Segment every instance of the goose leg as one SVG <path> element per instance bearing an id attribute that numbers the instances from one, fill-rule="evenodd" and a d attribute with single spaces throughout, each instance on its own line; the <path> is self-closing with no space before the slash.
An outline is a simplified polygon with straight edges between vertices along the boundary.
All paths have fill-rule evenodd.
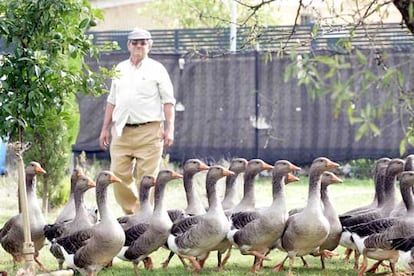
<path id="1" fill-rule="evenodd" d="M 227 252 L 223 260 L 222 261 L 221 265 L 224 269 L 224 266 L 227 262 L 231 255 L 231 248 L 230 246 L 227 250 Z"/>
<path id="2" fill-rule="evenodd" d="M 163 269 L 167 268 L 172 258 L 175 254 L 173 251 L 170 251 L 169 255 L 166 260 L 164 260 L 161 264 Z"/>
<path id="3" fill-rule="evenodd" d="M 199 262 L 193 257 L 187 256 L 184 258 L 187 258 L 193 266 L 194 270 L 193 269 L 193 274 L 198 274 L 198 272 L 200 272 L 202 267 L 201 267 Z"/>
<path id="4" fill-rule="evenodd" d="M 241 254 L 247 255 L 251 255 L 255 256 L 260 259 L 270 261 L 270 258 L 266 257 L 266 255 L 262 253 L 255 250 L 251 251 L 246 251 L 243 253 Z"/>
<path id="5" fill-rule="evenodd" d="M 261 265 L 263 261 L 263 259 L 259 257 L 255 256 L 253 265 L 252 266 L 250 270 L 251 273 L 257 273 L 257 272 L 261 267 Z"/>
<path id="6" fill-rule="evenodd" d="M 360 254 L 358 250 L 354 250 L 354 269 L 357 270 L 358 270 L 359 264 L 359 259 L 361 254 Z"/>
<path id="7" fill-rule="evenodd" d="M 322 270 L 325 270 L 326 266 L 325 268 L 325 263 L 324 258 L 325 260 L 324 256 L 321 255 L 320 258 L 321 262 L 321 266 Z"/>
<path id="8" fill-rule="evenodd" d="M 289 270 L 287 275 L 289 276 L 293 276 L 292 269 L 294 262 L 294 258 L 296 257 L 292 256 L 289 256 Z"/>
<path id="9" fill-rule="evenodd" d="M 203 258 L 198 259 L 198 262 L 201 268 L 203 268 L 206 260 L 207 260 L 208 257 L 210 253 L 209 251 Z"/>
<path id="10" fill-rule="evenodd" d="M 344 254 L 345 254 L 344 260 L 344 264 L 349 264 L 350 257 L 353 251 L 352 249 L 348 248 L 347 247 Z"/>
<path id="11" fill-rule="evenodd" d="M 365 253 L 363 255 L 363 261 L 360 268 L 359 268 L 358 272 L 358 276 L 363 276 L 367 267 L 367 257 Z"/>
<path id="12" fill-rule="evenodd" d="M 373 273 L 375 273 L 379 266 L 379 265 L 383 264 L 382 263 L 381 259 L 380 261 L 375 262 L 370 268 L 366 270 L 366 272 Z"/>
<path id="13" fill-rule="evenodd" d="M 138 262 L 133 262 L 134 270 L 134 272 L 135 276 L 139 276 Z"/>
<path id="14" fill-rule="evenodd" d="M 282 262 L 278 264 L 273 267 L 272 267 L 271 271 L 276 272 L 283 271 L 284 269 L 284 264 L 288 257 L 287 255 Z"/>
<path id="15" fill-rule="evenodd" d="M 153 268 L 153 263 L 151 258 L 150 257 L 146 257 L 146 259 L 145 257 L 143 261 L 144 265 L 144 268 L 147 270 L 152 270 Z"/>
<path id="16" fill-rule="evenodd" d="M 307 268 L 308 267 L 308 263 L 307 262 L 303 256 L 299 257 L 301 258 L 303 265 L 303 267 Z"/>
<path id="17" fill-rule="evenodd" d="M 34 261 L 39 265 L 39 269 L 42 271 L 47 271 L 47 268 L 39 261 L 37 257 L 34 257 Z"/>

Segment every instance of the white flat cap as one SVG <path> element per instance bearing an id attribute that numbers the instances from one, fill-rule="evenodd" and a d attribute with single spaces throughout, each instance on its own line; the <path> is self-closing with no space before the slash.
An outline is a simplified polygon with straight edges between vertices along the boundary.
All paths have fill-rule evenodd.
<path id="1" fill-rule="evenodd" d="M 128 35 L 128 40 L 143 39 L 151 39 L 151 33 L 146 30 L 138 28 L 134 28 Z"/>

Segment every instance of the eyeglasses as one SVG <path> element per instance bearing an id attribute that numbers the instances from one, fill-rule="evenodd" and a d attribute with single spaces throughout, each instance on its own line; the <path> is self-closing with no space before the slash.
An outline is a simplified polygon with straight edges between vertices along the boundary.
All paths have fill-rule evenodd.
<path id="1" fill-rule="evenodd" d="M 149 43 L 145 40 L 131 40 L 130 43 L 134 46 L 138 45 L 139 44 L 140 46 L 144 46 L 148 44 Z"/>

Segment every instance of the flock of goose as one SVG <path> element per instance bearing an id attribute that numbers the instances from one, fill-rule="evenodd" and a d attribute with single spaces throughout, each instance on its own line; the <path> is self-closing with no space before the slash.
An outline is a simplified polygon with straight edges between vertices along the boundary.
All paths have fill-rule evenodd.
<path id="1" fill-rule="evenodd" d="M 110 184 L 121 181 L 110 171 L 100 171 L 95 181 L 83 174 L 82 169 L 74 169 L 71 179 L 71 191 L 69 199 L 53 224 L 46 224 L 36 197 L 36 175 L 46 173 L 39 163 L 32 162 L 26 166 L 26 187 L 32 239 L 35 251 L 34 259 L 41 269 L 47 271 L 39 259 L 39 251 L 47 244 L 61 270 L 64 264 L 84 275 L 96 275 L 102 268 L 111 266 L 115 257 L 132 263 L 135 275 L 139 275 L 138 264 L 142 261 L 145 269 L 153 269 L 153 264 L 150 255 L 161 247 L 171 251 L 168 257 L 161 265 L 165 269 L 174 255 L 178 256 L 185 267 L 190 263 L 195 274 L 201 271 L 210 252 L 217 252 L 218 270 L 222 271 L 231 254 L 231 249 L 236 248 L 244 255 L 250 255 L 255 258 L 249 271 L 256 273 L 263 268 L 263 261 L 269 260 L 267 256 L 271 250 L 277 249 L 287 254 L 283 261 L 274 265 L 271 271 L 282 271 L 288 259 L 288 275 L 292 275 L 292 268 L 296 257 L 300 257 L 306 267 L 305 255 L 320 256 L 322 269 L 325 269 L 325 259 L 337 255 L 334 251 L 339 245 L 346 247 L 346 261 L 353 251 L 355 256 L 354 267 L 360 276 L 367 272 L 374 272 L 382 262 L 388 261 L 393 275 L 397 275 L 395 265 L 399 260 L 409 272 L 414 271 L 414 202 L 413 198 L 414 174 L 413 167 L 414 155 L 410 155 L 404 159 L 382 158 L 376 161 L 374 174 L 375 196 L 370 204 L 353 209 L 339 216 L 329 198 L 327 187 L 331 184 L 342 183 L 341 179 L 331 171 L 340 165 L 324 157 L 315 158 L 309 169 L 309 185 L 307 205 L 300 209 L 288 210 L 286 206 L 285 185 L 299 180 L 293 173 L 301 169 L 287 160 L 278 160 L 273 166 L 259 159 L 246 160 L 242 158 L 233 158 L 228 169 L 218 165 L 209 166 L 198 159 L 190 159 L 185 162 L 182 175 L 171 170 L 161 170 L 156 177 L 146 176 L 142 179 L 139 193 L 141 208 L 136 214 L 116 218 L 107 204 L 107 189 Z M 0 230 L 0 244 L 13 258 L 14 263 L 23 261 L 23 217 L 19 214 L 9 219 Z M 272 172 L 272 204 L 265 208 L 255 208 L 254 182 L 257 175 L 266 170 Z M 165 186 L 172 180 L 183 178 L 187 204 L 186 209 L 167 209 L 164 205 Z M 194 175 L 202 171 L 207 171 L 205 185 L 209 208 L 204 207 L 193 184 Z M 95 187 L 97 210 L 85 208 L 84 193 Z M 244 191 L 242 200 L 237 202 L 234 184 L 239 174 L 243 174 Z M 224 176 L 226 187 L 224 198 L 220 200 L 216 185 Z M 395 194 L 397 179 L 400 187 L 402 201 L 398 203 Z M 367 268 L 367 258 L 377 260 L 372 268 Z M 150 199 L 150 190 L 154 188 L 154 201 Z M 359 264 L 359 256 L 363 255 L 363 262 Z"/>

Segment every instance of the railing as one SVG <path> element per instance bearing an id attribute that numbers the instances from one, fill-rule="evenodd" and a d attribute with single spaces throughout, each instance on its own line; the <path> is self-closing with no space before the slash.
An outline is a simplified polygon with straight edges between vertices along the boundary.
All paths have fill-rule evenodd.
<path id="1" fill-rule="evenodd" d="M 389 23 L 385 24 L 373 24 L 360 26 L 354 30 L 352 26 L 326 26 L 318 28 L 313 36 L 313 25 L 285 26 L 272 26 L 256 30 L 253 36 L 251 29 L 246 27 L 237 29 L 237 51 L 250 51 L 255 49 L 277 51 L 282 49 L 288 52 L 294 49 L 298 52 L 308 52 L 314 50 L 329 50 L 339 52 L 344 50 L 342 42 L 350 42 L 353 48 L 365 49 L 380 48 L 391 48 L 395 50 L 404 50 L 414 47 L 414 37 L 405 26 L 398 23 Z M 186 53 L 193 50 L 212 52 L 221 52 L 229 51 L 230 45 L 230 33 L 229 28 L 200 28 L 192 29 L 150 30 L 155 44 L 152 53 Z M 104 31 L 102 32 L 93 32 L 95 44 L 101 45 L 107 42 L 117 41 L 123 52 L 127 51 L 127 31 Z"/>

